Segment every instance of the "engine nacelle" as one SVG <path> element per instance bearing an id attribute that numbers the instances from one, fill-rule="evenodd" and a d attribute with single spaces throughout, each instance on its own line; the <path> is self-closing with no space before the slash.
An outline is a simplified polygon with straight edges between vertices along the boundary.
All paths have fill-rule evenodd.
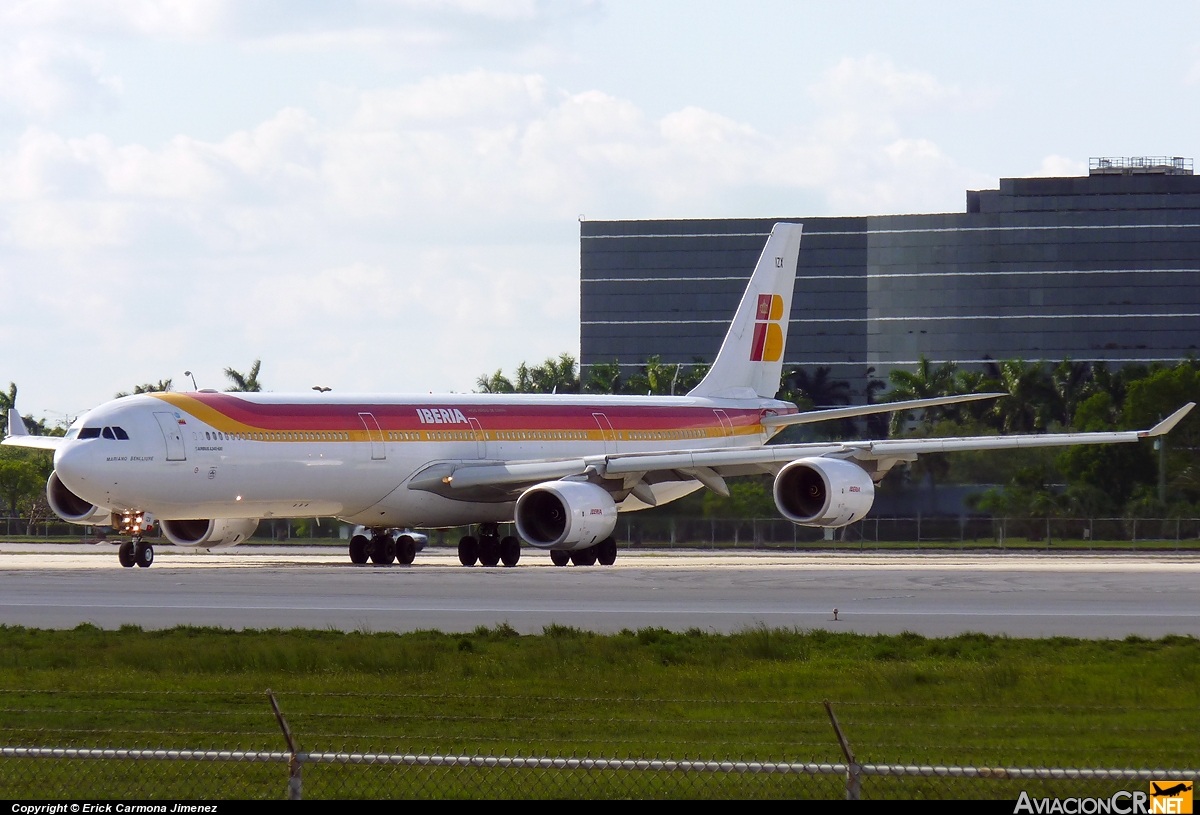
<path id="1" fill-rule="evenodd" d="M 65 486 L 54 471 L 47 481 L 46 492 L 49 505 L 56 515 L 68 522 L 85 525 L 109 525 L 111 510 L 98 507 L 77 496 Z"/>
<path id="2" fill-rule="evenodd" d="M 160 522 L 163 535 L 174 544 L 181 546 L 200 546 L 211 549 L 234 546 L 248 539 L 258 527 L 259 519 L 197 519 L 195 520 L 164 520 Z"/>
<path id="3" fill-rule="evenodd" d="M 775 504 L 782 515 L 797 524 L 818 527 L 842 527 L 862 519 L 872 507 L 874 495 L 874 485 L 869 475 L 860 466 L 844 460 L 823 458 L 797 459 L 785 466 L 775 478 L 773 491 Z"/>
<path id="4" fill-rule="evenodd" d="M 586 482 L 560 480 L 545 482 L 527 489 L 516 502 L 515 521 L 520 537 L 532 545 L 540 548 L 569 550 L 587 548 L 609 537 L 615 527 L 618 513 L 615 502 L 609 493 L 599 486 Z"/>

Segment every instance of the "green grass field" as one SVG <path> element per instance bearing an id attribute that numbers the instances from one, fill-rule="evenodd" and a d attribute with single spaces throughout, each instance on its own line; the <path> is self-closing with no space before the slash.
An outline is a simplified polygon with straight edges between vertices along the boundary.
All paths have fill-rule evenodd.
<path id="1" fill-rule="evenodd" d="M 1152 641 L 1023 640 L 974 635 L 935 639 L 753 629 L 732 635 L 646 630 L 603 636 L 555 627 L 538 636 L 520 636 L 503 626 L 460 637 L 429 631 L 403 635 L 320 631 L 232 632 L 208 629 L 104 631 L 85 625 L 67 632 L 0 627 L 0 740 L 7 745 L 281 750 L 284 744 L 263 691 L 273 688 L 304 751 L 432 752 L 840 761 L 841 755 L 820 700 L 831 699 L 860 762 L 1058 766 L 1193 767 L 1199 764 L 1196 735 L 1200 719 L 1200 639 L 1175 637 Z M 35 764 L 0 760 L 0 797 L 13 793 Z M 429 793 L 472 794 L 449 770 Z M 719 794 L 752 794 L 734 785 Z M 259 767 L 269 780 L 284 772 Z M 517 783 L 511 794 L 534 789 Z M 313 768 L 314 778 L 333 769 Z"/>

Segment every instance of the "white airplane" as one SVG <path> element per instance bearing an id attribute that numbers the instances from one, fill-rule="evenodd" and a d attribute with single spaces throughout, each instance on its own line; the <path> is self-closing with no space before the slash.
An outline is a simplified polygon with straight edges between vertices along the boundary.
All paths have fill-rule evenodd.
<path id="1" fill-rule="evenodd" d="M 1169 432 L 1195 405 L 1191 402 L 1148 431 L 765 444 L 785 426 L 993 398 L 1004 394 L 978 394 L 804 412 L 774 397 L 779 388 L 802 226 L 779 222 L 772 230 L 713 366 L 701 383 L 685 396 L 497 395 L 399 396 L 193 392 L 144 394 L 116 399 L 85 413 L 62 438 L 30 436 L 14 408 L 3 444 L 54 450 L 54 471 L 47 484 L 48 503 L 62 519 L 79 524 L 111 525 L 130 538 L 118 550 L 121 565 L 149 567 L 155 553 L 142 534 L 156 522 L 172 544 L 210 549 L 235 545 L 249 538 L 262 518 L 335 517 L 372 531 L 352 537 L 348 552 L 353 563 L 412 563 L 417 546 L 402 528 L 479 525 L 480 535 L 462 537 L 457 549 L 463 565 L 516 566 L 522 549 L 516 536 L 499 537 L 499 523 L 514 521 L 521 540 L 548 551 L 556 565 L 613 564 L 617 554 L 613 533 L 619 513 L 667 503 L 704 487 L 727 496 L 726 476 L 772 473 L 778 512 L 795 524 L 838 528 L 862 519 L 872 506 L 875 485 L 896 463 L 934 452 L 1132 442 Z"/>

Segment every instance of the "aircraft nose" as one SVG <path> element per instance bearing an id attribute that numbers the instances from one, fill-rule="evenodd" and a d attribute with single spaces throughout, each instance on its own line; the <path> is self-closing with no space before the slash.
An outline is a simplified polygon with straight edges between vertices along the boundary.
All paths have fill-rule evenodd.
<path id="1" fill-rule="evenodd" d="M 63 484 L 73 491 L 77 491 L 82 488 L 93 478 L 93 456 L 90 444 L 71 441 L 57 449 L 54 456 L 54 468 Z"/>

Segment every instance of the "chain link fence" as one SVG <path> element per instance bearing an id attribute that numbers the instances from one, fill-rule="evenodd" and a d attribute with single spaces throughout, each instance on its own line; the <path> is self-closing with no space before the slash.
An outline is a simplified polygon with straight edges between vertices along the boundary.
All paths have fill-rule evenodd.
<path id="1" fill-rule="evenodd" d="M 1164 770 L 992 767 L 891 764 L 818 763 L 470 755 L 94 749 L 0 747 L 0 794 L 9 799 L 54 797 L 167 799 L 258 798 L 375 799 L 379 798 L 644 799 L 712 798 L 717 799 L 1016 799 L 1023 790 L 1033 798 L 1106 796 L 1135 782 L 1195 781 L 1200 770 Z"/>
<path id="2" fill-rule="evenodd" d="M 738 519 L 710 519 L 682 516 L 673 518 L 634 512 L 620 516 L 614 535 L 619 547 L 776 550 L 865 550 L 915 547 L 961 549 L 1047 549 L 1200 550 L 1200 518 L 1103 518 L 947 516 L 873 516 L 836 530 L 800 526 L 778 517 Z M 99 542 L 115 534 L 103 527 L 81 527 L 52 518 L 35 521 L 14 517 L 0 519 L 0 536 L 27 541 Z M 249 544 L 275 543 L 345 545 L 331 525 L 313 538 L 310 527 L 292 534 L 291 522 L 262 522 Z M 432 547 L 454 547 L 463 535 L 478 534 L 474 526 L 427 531 Z M 511 524 L 503 524 L 503 534 L 517 534 Z M 150 537 L 160 537 L 158 529 Z"/>
<path id="3" fill-rule="evenodd" d="M 1200 550 L 1200 518 L 1149 519 L 1145 518 L 945 517 L 870 517 L 837 530 L 802 527 L 777 517 L 735 520 L 657 517 L 632 514 L 621 516 L 614 534 L 622 548 L 670 548 L 796 550 L 851 549 L 864 551 L 878 548 L 917 547 L 960 549 L 1106 549 Z"/>
<path id="4" fill-rule="evenodd" d="M 583 699 L 509 696 L 492 700 L 410 693 L 388 701 L 408 712 L 370 704 L 370 694 L 283 694 L 291 718 L 261 693 L 3 692 L 7 721 L 0 735 L 10 746 L 0 748 L 0 798 L 182 799 L 377 798 L 751 798 L 1016 799 L 1023 790 L 1031 797 L 1106 797 L 1121 789 L 1147 789 L 1149 781 L 1194 781 L 1200 770 L 1166 768 L 1192 766 L 1197 711 L 1182 709 L 1127 711 L 1056 707 L 967 705 L 967 719 L 924 705 L 753 699 L 757 714 L 715 699 Z M 972 760 L 990 757 L 1042 759 L 1043 764 Z M 589 722 L 574 713 L 604 705 Z M 896 760 L 905 753 L 930 757 L 932 761 Z M 936 760 L 952 754 L 969 760 L 959 763 Z M 1096 762 L 1069 765 L 1089 752 Z M 206 743 L 208 747 L 161 746 Z M 394 749 L 363 749 L 373 744 Z"/>

